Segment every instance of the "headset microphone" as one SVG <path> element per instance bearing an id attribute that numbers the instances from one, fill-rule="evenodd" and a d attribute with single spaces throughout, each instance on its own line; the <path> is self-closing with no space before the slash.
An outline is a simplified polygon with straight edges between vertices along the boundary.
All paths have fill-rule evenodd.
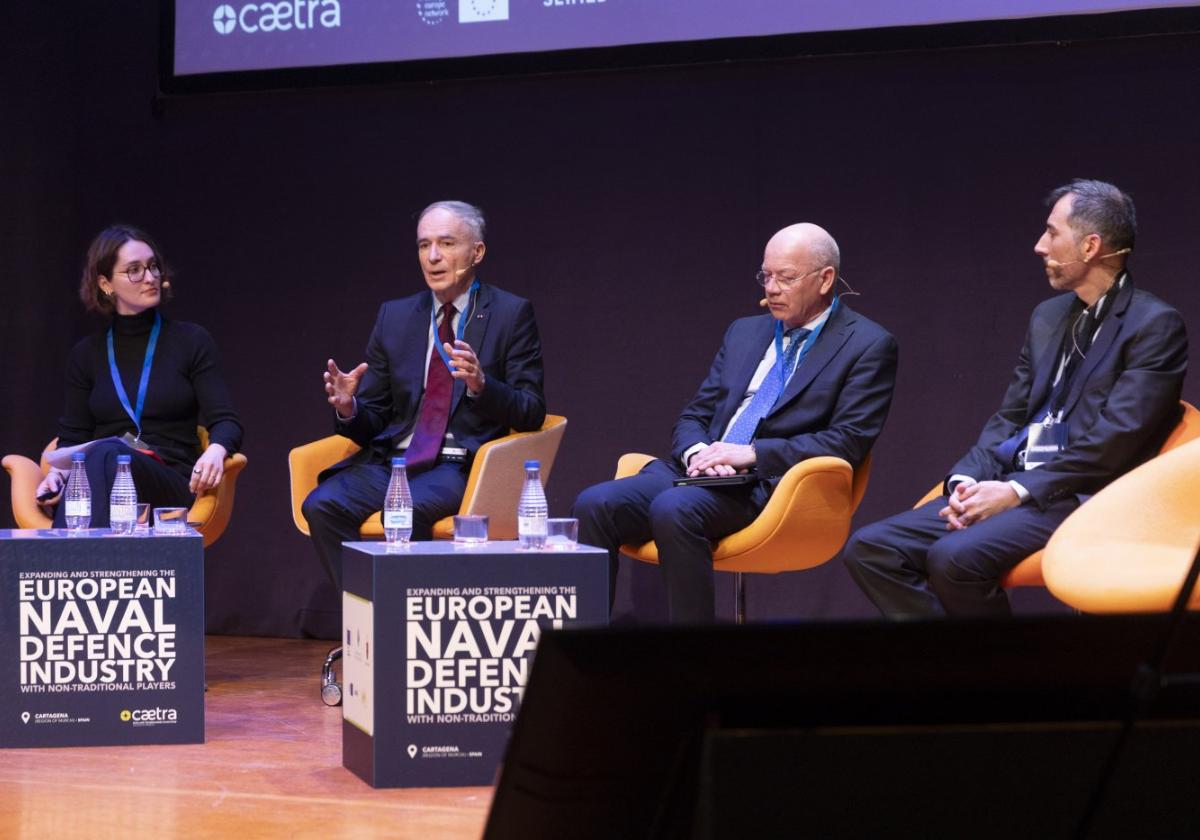
<path id="1" fill-rule="evenodd" d="M 764 308 L 768 307 L 769 303 L 767 298 L 763 298 L 757 303 L 760 307 Z"/>
<path id="2" fill-rule="evenodd" d="M 1045 259 L 1045 266 L 1053 270 L 1059 270 L 1070 265 L 1082 262 L 1090 262 L 1090 260 L 1078 259 L 1065 262 L 1060 262 L 1053 259 Z M 1130 253 L 1133 248 L 1124 248 L 1108 254 L 1098 256 L 1096 259 L 1102 260 L 1108 258 Z"/>

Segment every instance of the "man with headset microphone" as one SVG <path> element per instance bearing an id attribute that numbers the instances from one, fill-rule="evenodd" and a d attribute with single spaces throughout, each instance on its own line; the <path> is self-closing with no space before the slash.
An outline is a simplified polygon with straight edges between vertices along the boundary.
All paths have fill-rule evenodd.
<path id="1" fill-rule="evenodd" d="M 545 417 L 540 337 L 530 302 L 477 279 L 477 269 L 485 254 L 485 220 L 479 208 L 460 201 L 438 201 L 423 209 L 417 224 L 417 254 L 428 290 L 382 304 L 367 346 L 366 361 L 344 373 L 331 358 L 323 377 L 327 399 L 335 412 L 334 430 L 363 447 L 358 453 L 324 471 L 302 506 L 318 554 L 333 584 L 341 588 L 341 542 L 356 539 L 363 520 L 383 507 L 392 455 L 405 455 L 413 500 L 413 539 L 431 539 L 433 523 L 458 511 L 465 490 L 470 459 L 481 445 L 510 432 L 539 430 Z"/>
<path id="2" fill-rule="evenodd" d="M 620 545 L 655 539 L 667 588 L 669 619 L 674 623 L 710 623 L 714 620 L 712 542 L 749 524 L 760 513 L 783 474 L 800 460 L 823 455 L 839 456 L 857 467 L 868 454 L 886 419 L 896 378 L 897 348 L 894 338 L 879 325 L 853 311 L 835 296 L 841 256 L 834 238 L 817 225 L 802 222 L 780 230 L 767 243 L 757 280 L 765 291 L 769 314 L 736 319 L 731 325 L 703 383 L 674 426 L 671 458 L 652 461 L 637 475 L 596 485 L 579 494 L 574 510 L 580 521 L 580 542 L 607 548 L 610 558 L 610 597 L 612 601 Z M 676 485 L 689 479 L 705 481 L 710 486 Z M 720 487 L 710 479 L 729 483 Z"/>
<path id="3" fill-rule="evenodd" d="M 1179 400 L 1188 357 L 1187 335 L 1180 313 L 1135 285 L 1125 263 L 1135 244 L 1136 220 L 1133 201 L 1113 185 L 1096 180 L 1076 180 L 1053 191 L 1046 201 L 1052 209 L 1034 251 L 1042 259 L 1051 288 L 1064 293 L 1035 307 L 1016 368 L 1000 409 L 987 422 L 974 446 L 947 471 L 941 498 L 858 530 L 843 549 L 843 558 L 853 578 L 885 616 L 898 618 L 936 616 L 1004 616 L 1011 613 L 1000 579 L 1027 555 L 1042 548 L 1058 525 L 1090 495 L 1155 454 L 1181 416 Z"/>

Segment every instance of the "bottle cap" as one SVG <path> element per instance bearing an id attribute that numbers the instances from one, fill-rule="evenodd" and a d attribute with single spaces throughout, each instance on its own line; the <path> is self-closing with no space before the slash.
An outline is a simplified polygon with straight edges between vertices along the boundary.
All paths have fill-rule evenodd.
<path id="1" fill-rule="evenodd" d="M 85 459 L 85 453 L 81 451 L 78 451 L 72 454 L 72 462 L 83 462 Z"/>
<path id="2" fill-rule="evenodd" d="M 127 464 L 131 463 L 131 455 L 127 454 L 121 454 L 117 456 L 117 464 Z"/>
<path id="3" fill-rule="evenodd" d="M 533 459 L 529 460 L 526 460 L 524 464 L 524 469 L 540 469 L 540 461 Z"/>
<path id="4" fill-rule="evenodd" d="M 391 463 L 392 467 L 398 467 L 396 466 L 406 467 L 406 458 L 398 456 L 397 457 L 393 457 Z"/>

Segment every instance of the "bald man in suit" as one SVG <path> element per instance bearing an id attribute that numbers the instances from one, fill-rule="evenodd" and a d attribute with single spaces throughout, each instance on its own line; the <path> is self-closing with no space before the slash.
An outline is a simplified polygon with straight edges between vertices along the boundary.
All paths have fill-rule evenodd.
<path id="1" fill-rule="evenodd" d="M 798 461 L 825 454 L 843 458 L 856 468 L 868 454 L 883 426 L 891 401 L 897 365 L 897 343 L 886 330 L 843 304 L 834 296 L 841 256 L 835 240 L 819 226 L 802 222 L 779 231 L 768 241 L 758 279 L 765 289 L 769 313 L 738 319 L 729 327 L 709 373 L 675 425 L 671 458 L 652 461 L 638 475 L 593 486 L 581 494 L 575 504 L 582 542 L 607 548 L 610 556 L 610 601 L 614 590 L 619 545 L 655 539 L 667 587 L 669 618 L 674 623 L 709 623 L 714 620 L 712 542 L 749 524 L 760 513 L 783 474 Z M 724 487 L 673 486 L 683 476 L 733 476 L 754 471 L 748 483 Z"/>

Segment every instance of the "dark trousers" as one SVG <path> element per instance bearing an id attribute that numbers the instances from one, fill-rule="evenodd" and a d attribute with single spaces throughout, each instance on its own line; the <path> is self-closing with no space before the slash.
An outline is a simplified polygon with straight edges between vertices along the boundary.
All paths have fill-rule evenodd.
<path id="1" fill-rule="evenodd" d="M 958 531 L 948 531 L 938 512 L 948 504 L 946 496 L 917 508 L 866 526 L 853 534 L 842 551 L 842 558 L 855 581 L 886 617 L 899 618 L 939 616 L 1007 616 L 1012 613 L 1006 594 L 1000 584 L 1001 577 L 1029 555 L 1043 548 L 1056 528 L 1080 504 L 1076 498 L 1065 499 L 1044 510 L 1029 502 Z"/>
<path id="2" fill-rule="evenodd" d="M 360 525 L 372 514 L 382 509 L 391 473 L 390 463 L 361 463 L 348 466 L 321 482 L 303 502 L 302 511 L 309 525 L 312 539 L 318 555 L 332 582 L 341 591 L 342 542 L 358 540 Z M 413 540 L 428 540 L 432 538 L 432 527 L 438 520 L 458 512 L 466 487 L 467 476 L 464 465 L 457 463 L 442 463 L 408 478 L 413 499 Z"/>
<path id="3" fill-rule="evenodd" d="M 598 484 L 583 491 L 575 502 L 573 515 L 579 519 L 579 541 L 606 549 L 610 558 L 610 608 L 614 596 L 620 544 L 655 540 L 668 595 L 668 612 L 671 623 L 711 623 L 715 620 L 712 542 L 752 523 L 764 504 L 768 493 L 754 485 L 740 485 L 728 488 L 674 487 L 671 482 L 684 473 L 672 463 L 655 459 L 634 476 Z"/>
<path id="4" fill-rule="evenodd" d="M 149 456 L 133 450 L 121 443 L 105 442 L 94 446 L 86 452 L 85 467 L 92 496 L 90 528 L 104 528 L 109 526 L 109 496 L 116 474 L 118 454 L 131 454 L 131 471 L 139 502 L 148 503 L 155 507 L 190 507 L 195 499 L 189 488 L 189 481 L 178 471 Z M 66 528 L 65 492 L 55 511 L 53 524 L 54 528 Z"/>

